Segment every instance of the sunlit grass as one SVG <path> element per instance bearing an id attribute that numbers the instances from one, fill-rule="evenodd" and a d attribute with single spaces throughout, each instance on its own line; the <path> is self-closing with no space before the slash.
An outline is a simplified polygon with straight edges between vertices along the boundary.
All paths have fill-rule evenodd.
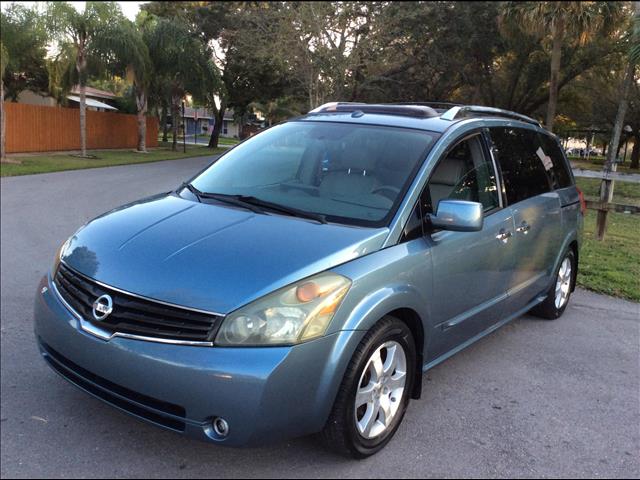
<path id="1" fill-rule="evenodd" d="M 150 149 L 148 153 L 140 153 L 130 150 L 105 150 L 88 152 L 98 158 L 81 158 L 68 154 L 50 153 L 24 156 L 16 155 L 11 155 L 12 159 L 21 163 L 0 163 L 0 175 L 4 177 L 61 171 L 111 166 L 152 162 L 164 160 L 172 160 L 191 157 L 212 155 L 227 151 L 223 148 L 210 149 L 205 146 L 188 145 L 185 153 L 180 146 L 177 151 L 171 151 L 170 147 L 164 146 L 158 148 Z"/>
<path id="2" fill-rule="evenodd" d="M 585 218 L 584 242 L 580 253 L 578 285 L 597 292 L 620 297 L 640 302 L 640 216 L 621 213 L 610 212 L 608 216 L 606 239 L 602 242 L 598 241 L 594 238 L 596 211 L 589 210 Z"/>

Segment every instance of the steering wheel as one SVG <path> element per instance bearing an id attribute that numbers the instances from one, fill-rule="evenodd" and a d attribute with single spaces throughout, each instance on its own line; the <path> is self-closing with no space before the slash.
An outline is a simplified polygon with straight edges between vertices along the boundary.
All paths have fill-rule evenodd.
<path id="1" fill-rule="evenodd" d="M 381 192 L 382 195 L 386 197 L 392 201 L 394 201 L 400 193 L 400 188 L 390 185 L 382 185 L 375 188 L 370 193 L 375 194 Z"/>

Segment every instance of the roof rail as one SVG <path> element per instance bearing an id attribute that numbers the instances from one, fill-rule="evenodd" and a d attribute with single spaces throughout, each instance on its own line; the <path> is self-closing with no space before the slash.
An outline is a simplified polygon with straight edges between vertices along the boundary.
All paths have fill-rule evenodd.
<path id="1" fill-rule="evenodd" d="M 436 110 L 447 110 L 455 106 L 461 106 L 463 105 L 458 103 L 446 102 L 433 101 L 431 102 L 395 102 L 390 105 L 399 105 L 408 106 L 412 105 L 419 106 L 427 106 L 432 108 Z"/>
<path id="2" fill-rule="evenodd" d="M 491 107 L 479 106 L 454 106 L 439 117 L 444 120 L 452 121 L 461 116 L 463 116 L 468 113 L 483 115 L 495 116 L 514 119 L 535 125 L 539 127 L 541 126 L 539 122 L 527 116 L 515 112 Z"/>
<path id="3" fill-rule="evenodd" d="M 398 104 L 373 104 L 350 102 L 330 102 L 310 111 L 309 114 L 339 112 L 353 112 L 360 111 L 364 113 L 381 114 L 394 115 L 421 118 L 429 118 L 438 117 L 439 113 L 431 107 L 424 105 L 408 104 L 404 105 Z"/>

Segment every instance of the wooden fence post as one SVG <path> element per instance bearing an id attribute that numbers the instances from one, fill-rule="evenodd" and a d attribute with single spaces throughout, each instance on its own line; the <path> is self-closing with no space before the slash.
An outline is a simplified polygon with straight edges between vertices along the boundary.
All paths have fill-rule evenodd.
<path id="1" fill-rule="evenodd" d="M 596 235 L 596 240 L 603 241 L 605 237 L 608 212 L 608 204 L 612 203 L 614 187 L 614 180 L 610 179 L 608 173 L 617 171 L 617 163 L 615 162 L 606 162 L 604 170 L 605 174 L 602 180 L 600 188 L 600 206 L 597 212 Z"/>

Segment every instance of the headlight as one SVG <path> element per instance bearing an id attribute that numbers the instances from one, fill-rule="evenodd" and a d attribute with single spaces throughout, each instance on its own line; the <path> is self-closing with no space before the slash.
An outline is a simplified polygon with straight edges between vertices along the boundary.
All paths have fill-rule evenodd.
<path id="1" fill-rule="evenodd" d="M 314 339 L 323 335 L 351 284 L 350 280 L 340 275 L 328 272 L 311 277 L 272 293 L 230 314 L 224 321 L 217 335 L 215 343 L 219 346 L 291 345 Z"/>
<path id="2" fill-rule="evenodd" d="M 55 276 L 55 274 L 61 261 L 62 257 L 64 254 L 71 240 L 71 236 L 62 244 L 56 253 L 52 270 L 52 276 Z"/>

